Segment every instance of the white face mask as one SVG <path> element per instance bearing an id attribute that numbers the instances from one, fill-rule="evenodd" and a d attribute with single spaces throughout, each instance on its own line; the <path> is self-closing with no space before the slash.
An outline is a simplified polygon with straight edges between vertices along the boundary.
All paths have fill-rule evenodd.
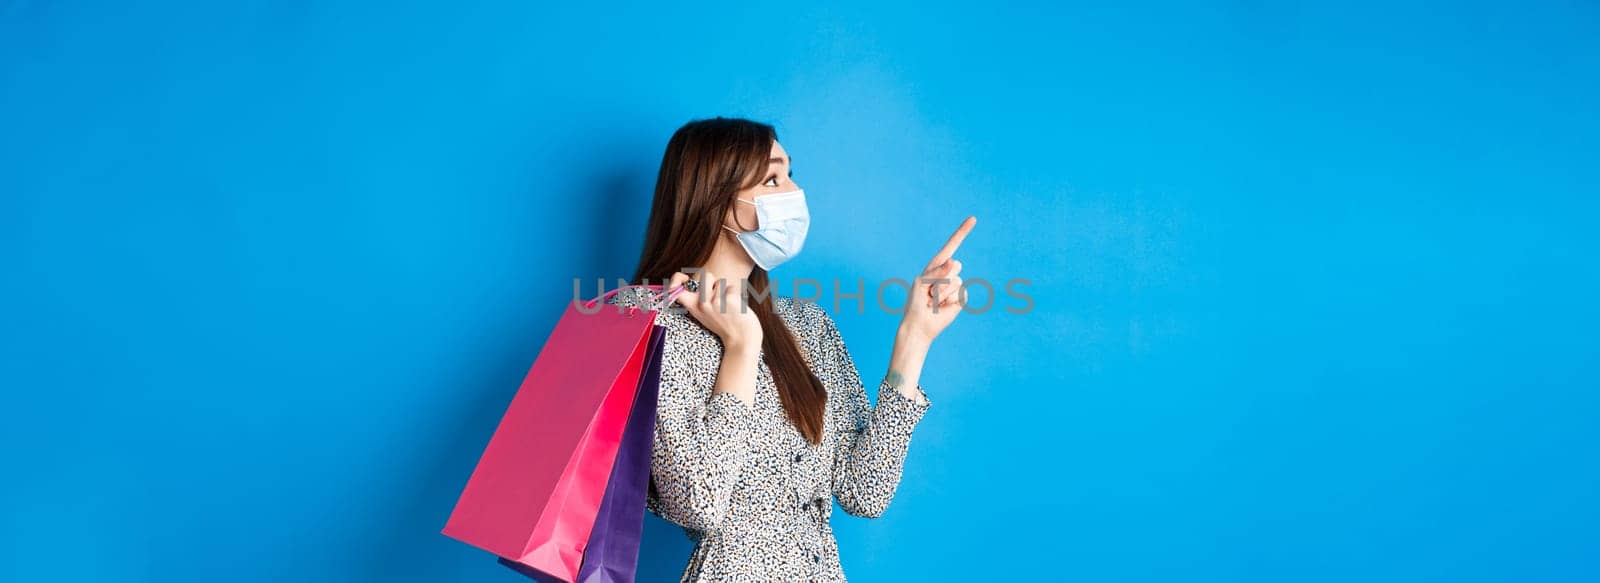
<path id="1" fill-rule="evenodd" d="M 724 224 L 723 228 L 733 232 L 741 245 L 757 265 L 768 271 L 798 254 L 802 249 L 809 225 L 808 209 L 805 203 L 803 188 L 788 192 L 757 196 L 753 202 L 737 198 L 739 202 L 755 206 L 758 224 L 756 231 L 739 232 Z"/>

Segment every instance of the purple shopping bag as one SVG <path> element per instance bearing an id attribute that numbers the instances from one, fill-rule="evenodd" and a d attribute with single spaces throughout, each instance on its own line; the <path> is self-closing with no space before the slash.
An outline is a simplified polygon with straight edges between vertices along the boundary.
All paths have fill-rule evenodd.
<path id="1" fill-rule="evenodd" d="M 584 551 L 582 563 L 574 583 L 631 583 L 635 581 L 652 455 L 659 388 L 661 357 L 665 328 L 655 324 L 651 331 L 643 369 L 627 423 L 594 525 Z M 541 583 L 555 583 L 561 581 L 530 567 L 501 557 L 498 562 Z"/>

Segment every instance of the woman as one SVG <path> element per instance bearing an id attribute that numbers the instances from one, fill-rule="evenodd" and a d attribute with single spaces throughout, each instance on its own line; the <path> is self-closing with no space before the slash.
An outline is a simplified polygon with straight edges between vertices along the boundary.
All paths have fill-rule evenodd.
<path id="1" fill-rule="evenodd" d="M 855 366 L 832 319 L 818 304 L 776 296 L 766 273 L 801 250 L 809 221 L 801 188 L 791 180 L 790 159 L 770 125 L 721 117 L 687 123 L 671 137 L 661 166 L 635 284 L 663 283 L 686 289 L 656 321 L 666 329 L 648 508 L 652 513 L 683 527 L 696 544 L 681 580 L 844 581 L 830 520 L 833 498 L 847 514 L 865 517 L 881 516 L 895 493 L 913 429 L 930 405 L 918 378 L 931 341 L 959 315 L 960 262 L 950 257 L 976 220 L 969 217 L 913 284 L 887 372 L 878 387 L 877 407 L 871 407 Z M 647 305 L 658 296 L 643 288 L 626 288 L 607 301 L 625 305 Z"/>

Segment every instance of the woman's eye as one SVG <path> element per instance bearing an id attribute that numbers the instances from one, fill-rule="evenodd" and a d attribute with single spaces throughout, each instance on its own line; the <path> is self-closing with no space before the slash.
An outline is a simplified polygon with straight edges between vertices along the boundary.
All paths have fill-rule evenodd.
<path id="1" fill-rule="evenodd" d="M 776 175 L 770 177 L 764 185 L 772 187 L 777 187 L 778 185 L 776 181 Z"/>

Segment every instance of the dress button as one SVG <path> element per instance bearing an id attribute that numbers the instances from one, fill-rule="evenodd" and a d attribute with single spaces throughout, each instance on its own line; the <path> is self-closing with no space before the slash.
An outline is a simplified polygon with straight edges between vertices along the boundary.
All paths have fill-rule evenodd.
<path id="1" fill-rule="evenodd" d="M 799 462 L 803 460 L 804 454 L 802 453 L 797 453 L 794 458 L 794 462 Z"/>
<path id="2" fill-rule="evenodd" d="M 814 563 L 820 563 L 820 555 L 817 554 L 813 554 Z"/>

